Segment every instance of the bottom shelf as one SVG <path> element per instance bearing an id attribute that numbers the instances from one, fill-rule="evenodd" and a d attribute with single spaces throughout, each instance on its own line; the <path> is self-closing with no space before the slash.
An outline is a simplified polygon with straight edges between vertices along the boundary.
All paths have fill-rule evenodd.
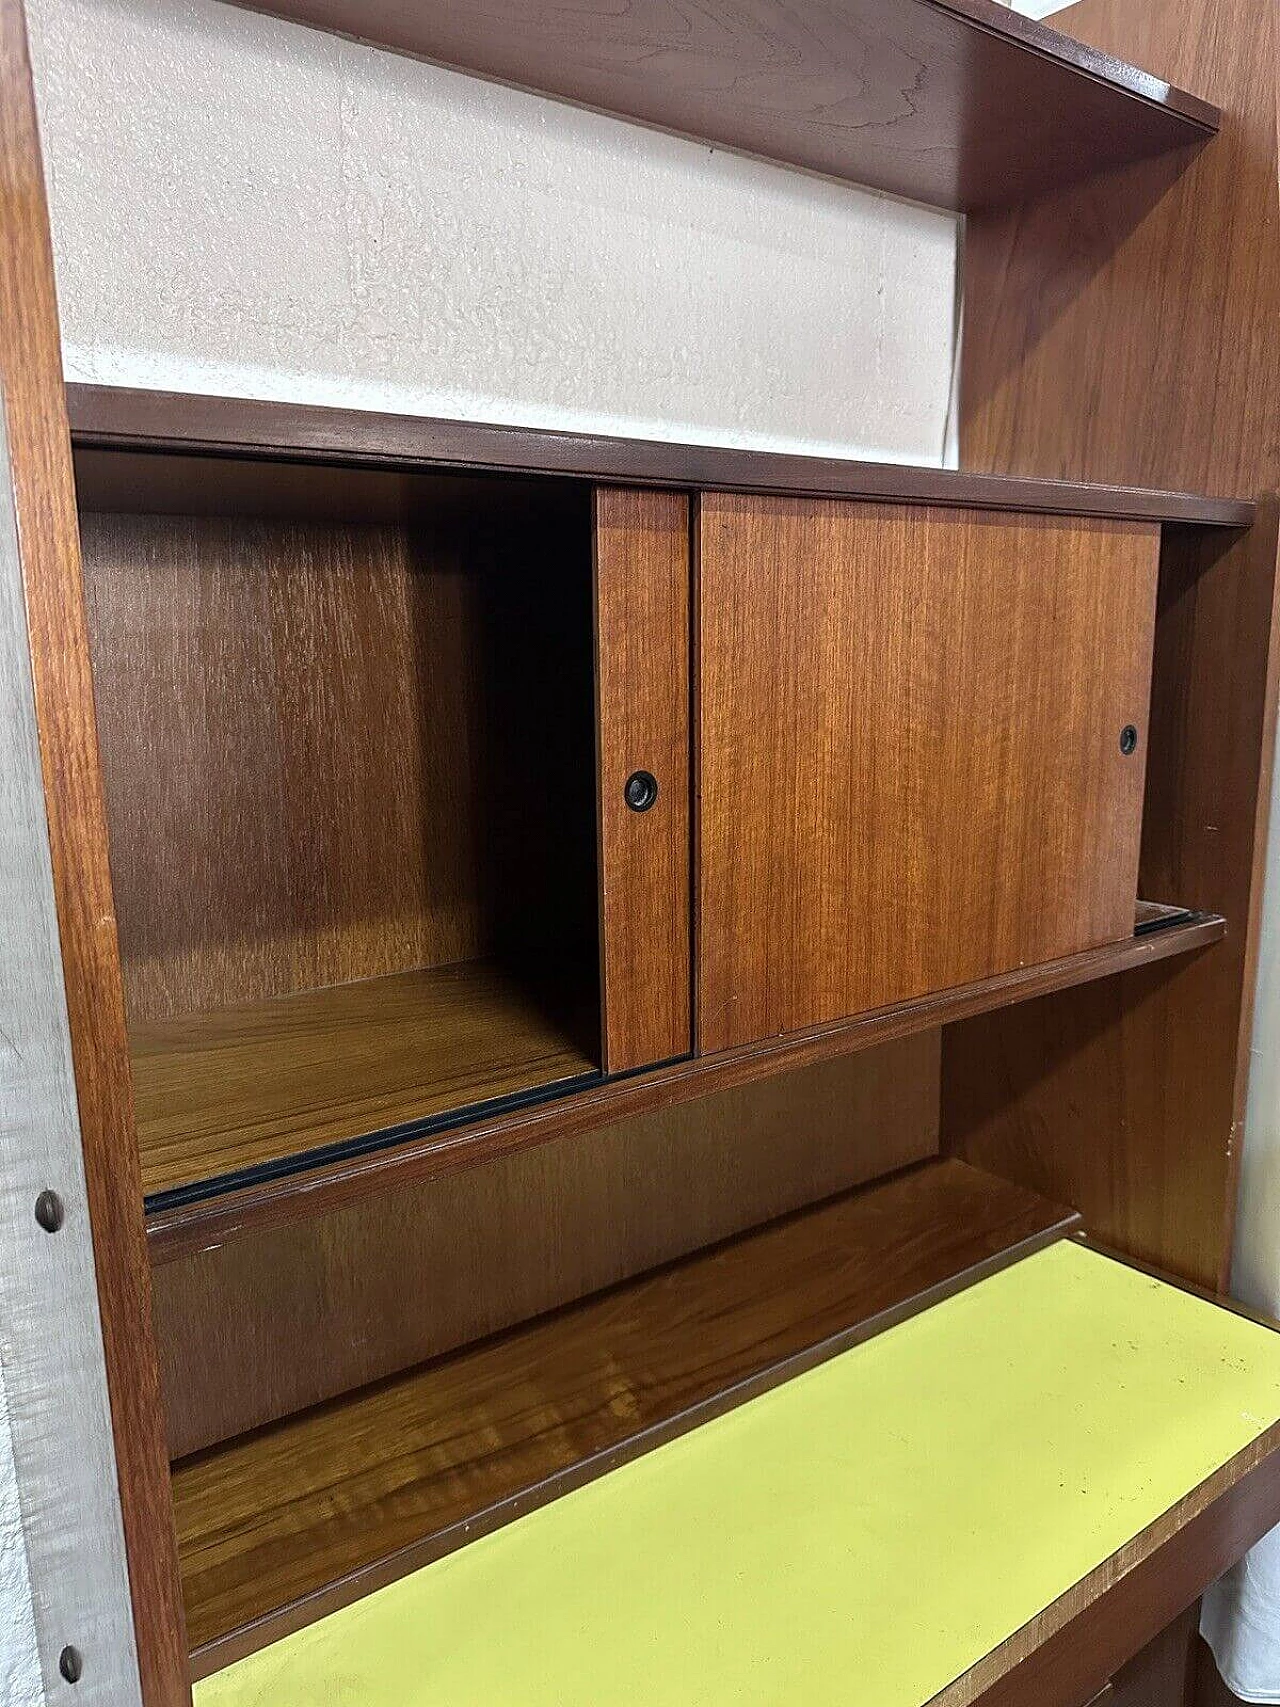
<path id="1" fill-rule="evenodd" d="M 643 1700 L 653 1707 L 726 1707 L 782 1701 L 837 1707 L 854 1700 L 882 1707 L 1077 1707 L 1280 1516 L 1280 1335 L 1067 1238 L 1004 1265 L 866 1344 L 830 1356 L 797 1379 L 794 1361 L 763 1395 L 732 1391 L 730 1407 L 644 1455 L 209 1678 L 197 1691 L 198 1707 L 246 1707 L 276 1700 L 311 1707 L 336 1699 L 459 1707 L 605 1707 Z M 538 1377 L 523 1393 L 528 1428 L 541 1413 Z M 613 1405 L 625 1410 L 631 1390 L 620 1380 Z"/>
<path id="2" fill-rule="evenodd" d="M 957 1161 L 935 1161 L 810 1209 L 378 1385 L 176 1465 L 174 1490 L 188 1622 L 199 1675 L 529 1509 L 872 1334 L 1077 1227 L 1078 1216 Z"/>

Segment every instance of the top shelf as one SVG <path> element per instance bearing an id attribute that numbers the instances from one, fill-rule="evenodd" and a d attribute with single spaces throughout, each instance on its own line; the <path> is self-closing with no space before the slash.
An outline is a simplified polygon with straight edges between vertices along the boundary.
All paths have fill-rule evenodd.
<path id="1" fill-rule="evenodd" d="M 1237 527 L 1249 527 L 1256 511 L 1250 501 L 1133 488 L 981 474 L 952 470 L 604 436 L 277 402 L 72 384 L 66 387 L 72 436 L 77 447 L 383 465 L 568 476 L 598 481 L 709 490 L 767 492 L 1034 513 Z M 81 470 L 81 506 L 108 510 L 135 507 L 145 484 L 136 466 L 117 478 L 106 468 Z"/>
<path id="2" fill-rule="evenodd" d="M 253 8 L 723 146 L 964 213 L 1018 202 L 1115 166 L 1202 143 L 1217 130 L 1221 114 L 1209 103 L 989 0 L 757 0 L 752 5 L 686 6 L 647 0 L 621 7 L 613 0 L 490 0 L 466 5 L 430 0 L 248 0 Z"/>

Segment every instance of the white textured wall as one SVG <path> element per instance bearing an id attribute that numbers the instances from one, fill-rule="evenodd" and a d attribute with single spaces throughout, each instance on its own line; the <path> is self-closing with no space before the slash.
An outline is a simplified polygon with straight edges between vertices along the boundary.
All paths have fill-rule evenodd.
<path id="1" fill-rule="evenodd" d="M 955 227 L 951 218 L 643 129 L 205 0 L 32 0 L 31 15 L 71 377 L 328 401 L 473 418 L 938 461 L 942 450 L 951 344 Z"/>
<path id="2" fill-rule="evenodd" d="M 203 0 L 27 0 L 51 200 L 68 377 L 667 437 L 933 462 L 943 453 L 953 336 L 955 223 L 948 217 L 675 139 Z M 40 1700 L 11 1458 L 0 1390 L 0 1707 L 29 1707 Z"/>

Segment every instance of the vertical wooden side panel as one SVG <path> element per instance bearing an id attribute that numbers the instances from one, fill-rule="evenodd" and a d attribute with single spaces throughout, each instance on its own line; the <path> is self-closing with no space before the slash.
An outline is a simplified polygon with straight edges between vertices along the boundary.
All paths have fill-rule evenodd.
<path id="1" fill-rule="evenodd" d="M 688 498 L 679 493 L 601 488 L 595 493 L 598 744 L 603 1029 L 606 1072 L 616 1073 L 685 1054 L 691 1046 L 689 703 L 690 566 Z M 635 811 L 625 799 L 626 781 L 639 770 L 657 779 L 657 799 L 647 810 Z"/>
<path id="2" fill-rule="evenodd" d="M 1184 85 L 1223 108 L 1222 132 L 1190 161 L 1176 154 L 1100 174 L 1054 196 L 969 217 L 966 230 L 960 424 L 962 465 L 972 470 L 1257 497 L 1280 484 L 1280 364 L 1273 358 L 1280 307 L 1280 220 L 1277 216 L 1277 8 L 1269 0 L 1085 0 L 1053 16 L 1054 27 Z"/>
<path id="3" fill-rule="evenodd" d="M 120 972 L 99 770 L 48 220 L 21 0 L 0 0 L 0 355 L 52 867 L 102 1324 L 108 1386 L 143 1699 L 147 1707 L 175 1707 L 190 1697 L 144 1229 Z"/>
<path id="4" fill-rule="evenodd" d="M 1277 176 L 1278 12 L 1273 0 L 1084 0 L 1054 18 L 1065 32 L 1184 84 L 1224 108 L 1223 132 L 1191 162 L 1151 161 L 1106 174 L 1038 202 L 971 218 L 966 231 L 961 450 L 966 468 L 1261 496 L 1280 486 L 1280 183 Z M 1228 938 L 1188 963 L 1058 995 L 1019 1011 L 950 1028 L 944 1038 L 944 1138 L 951 1150 L 1026 1183 L 1041 1181 L 1082 1210 L 1092 1231 L 1129 1252 L 1207 1286 L 1225 1285 L 1229 1273 L 1275 715 L 1276 515 L 1269 503 L 1245 540 L 1199 539 L 1170 530 L 1162 569 L 1142 871 L 1146 894 L 1223 912 Z"/>
<path id="5" fill-rule="evenodd" d="M 1120 739 L 1129 724 L 1145 742 L 1158 548 L 1156 528 L 1140 524 L 717 494 L 703 498 L 700 524 L 698 1049 L 709 1053 L 866 1011 L 1117 940 L 1133 932 L 1144 760 Z"/>
<path id="6" fill-rule="evenodd" d="M 1097 1238 L 1205 1286 L 1226 1285 L 1249 1041 L 1267 810 L 1276 661 L 1272 632 L 1278 517 L 1274 500 L 1263 506 L 1253 530 L 1239 537 L 1174 532 L 1163 553 L 1141 870 L 1142 893 L 1225 914 L 1230 924 L 1226 940 L 1186 960 L 1138 971 L 944 1029 L 943 1137 L 948 1152 L 1072 1202 Z"/>

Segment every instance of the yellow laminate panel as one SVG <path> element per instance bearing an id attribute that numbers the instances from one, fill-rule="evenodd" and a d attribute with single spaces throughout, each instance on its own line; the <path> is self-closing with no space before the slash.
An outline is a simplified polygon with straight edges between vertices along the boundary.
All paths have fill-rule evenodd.
<path id="1" fill-rule="evenodd" d="M 796 1707 L 919 1707 L 1173 1505 L 1280 1416 L 1280 1335 L 1067 1241 L 1045 1250 L 779 1388 L 198 1684 L 197 1707 Z"/>

